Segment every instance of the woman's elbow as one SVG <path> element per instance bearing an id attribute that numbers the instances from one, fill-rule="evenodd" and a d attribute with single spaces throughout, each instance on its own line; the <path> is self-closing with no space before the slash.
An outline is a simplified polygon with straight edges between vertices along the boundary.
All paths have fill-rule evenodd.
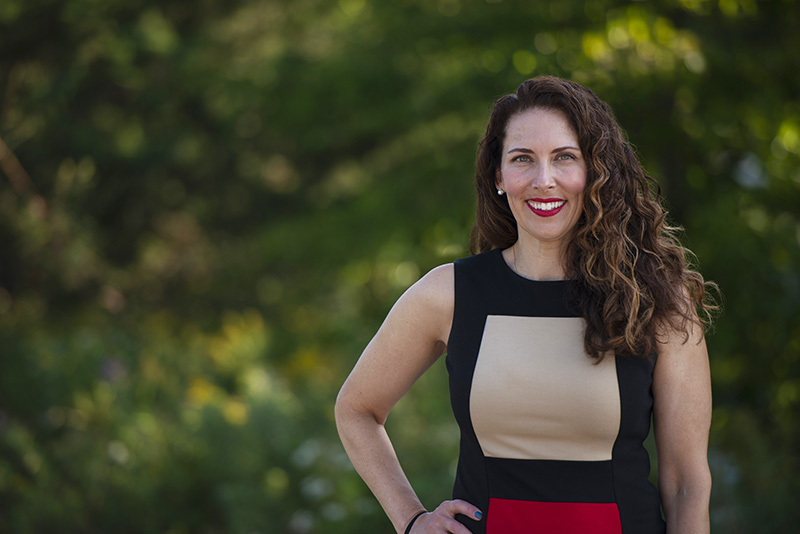
<path id="1" fill-rule="evenodd" d="M 340 433 L 342 426 L 347 420 L 353 411 L 351 407 L 344 388 L 342 388 L 337 395 L 334 406 L 334 418 Z"/>
<path id="2" fill-rule="evenodd" d="M 366 421 L 375 421 L 377 424 L 377 419 L 374 413 L 357 400 L 352 393 L 344 386 L 337 396 L 334 406 L 334 417 L 340 434 L 352 425 L 362 423 Z"/>
<path id="3" fill-rule="evenodd" d="M 693 499 L 709 499 L 712 485 L 712 479 L 710 471 L 707 465 L 702 465 L 680 473 L 665 474 L 659 477 L 659 488 L 663 498 L 668 500 L 673 499 L 679 499 L 690 497 Z"/>

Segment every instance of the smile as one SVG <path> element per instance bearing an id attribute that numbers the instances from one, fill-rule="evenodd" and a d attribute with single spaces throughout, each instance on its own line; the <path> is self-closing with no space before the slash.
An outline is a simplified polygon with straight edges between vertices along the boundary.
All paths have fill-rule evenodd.
<path id="1" fill-rule="evenodd" d="M 565 200 L 561 199 L 548 200 L 542 199 L 534 199 L 526 201 L 526 203 L 531 210 L 536 214 L 543 217 L 548 217 L 553 216 L 559 212 L 566 202 Z"/>

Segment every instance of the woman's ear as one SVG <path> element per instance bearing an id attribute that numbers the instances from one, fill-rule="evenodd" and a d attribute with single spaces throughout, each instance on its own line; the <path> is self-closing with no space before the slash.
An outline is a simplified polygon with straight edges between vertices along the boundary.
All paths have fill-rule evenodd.
<path id="1" fill-rule="evenodd" d="M 495 182 L 497 190 L 497 194 L 501 196 L 505 194 L 505 192 L 503 188 L 503 183 L 502 174 L 500 170 L 501 169 L 497 169 L 496 174 L 496 182 Z"/>

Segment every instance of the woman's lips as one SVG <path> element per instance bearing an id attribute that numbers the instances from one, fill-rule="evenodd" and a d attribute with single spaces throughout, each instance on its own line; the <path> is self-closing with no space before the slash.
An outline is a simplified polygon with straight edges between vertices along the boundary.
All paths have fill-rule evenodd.
<path id="1" fill-rule="evenodd" d="M 555 215 L 560 212 L 563 207 L 566 203 L 565 199 L 555 198 L 544 199 L 542 198 L 534 198 L 526 201 L 526 203 L 531 210 L 533 212 L 537 215 L 543 217 L 550 217 Z"/>

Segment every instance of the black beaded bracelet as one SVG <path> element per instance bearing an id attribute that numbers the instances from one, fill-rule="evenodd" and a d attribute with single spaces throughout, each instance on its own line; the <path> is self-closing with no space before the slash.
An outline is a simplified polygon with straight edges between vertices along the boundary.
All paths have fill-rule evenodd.
<path id="1" fill-rule="evenodd" d="M 424 510 L 415 515 L 408 524 L 404 532 L 404 534 L 410 534 L 412 526 L 419 517 L 427 512 Z"/>

